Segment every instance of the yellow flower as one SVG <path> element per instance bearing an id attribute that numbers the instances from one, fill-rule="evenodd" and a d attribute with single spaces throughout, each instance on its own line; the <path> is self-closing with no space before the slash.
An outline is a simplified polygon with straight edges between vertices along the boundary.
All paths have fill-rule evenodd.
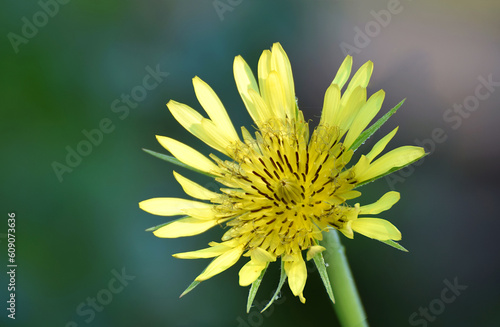
<path id="1" fill-rule="evenodd" d="M 395 226 L 386 220 L 365 216 L 378 214 L 392 207 L 399 199 L 399 192 L 388 192 L 375 203 L 362 206 L 358 203 L 350 206 L 346 202 L 362 195 L 355 188 L 414 162 L 426 154 L 422 147 L 402 146 L 378 157 L 396 133 L 396 128 L 374 145 L 370 152 L 348 168 L 354 151 L 363 142 L 387 119 L 387 115 L 367 130 L 368 125 L 379 111 L 386 93 L 380 90 L 367 99 L 366 90 L 374 66 L 371 61 L 364 64 L 354 75 L 342 95 L 341 91 L 351 74 L 352 58 L 347 56 L 326 92 L 321 119 L 318 125 L 310 135 L 309 127 L 297 105 L 291 67 L 288 57 L 279 43 L 275 43 L 271 49 L 263 51 L 258 64 L 258 81 L 241 55 L 234 59 L 234 76 L 239 93 L 257 128 L 254 135 L 242 126 L 240 138 L 220 100 L 211 87 L 198 77 L 192 79 L 196 96 L 210 118 L 206 118 L 187 105 L 171 100 L 167 105 L 174 117 L 184 128 L 227 158 L 222 159 L 213 154 L 209 158 L 185 144 L 165 136 L 157 136 L 158 141 L 182 164 L 214 177 L 222 186 L 219 194 L 207 189 L 174 171 L 174 176 L 187 194 L 197 200 L 173 198 L 153 198 L 140 203 L 140 208 L 152 214 L 164 216 L 185 216 L 153 230 L 156 237 L 171 238 L 197 235 L 215 226 L 227 226 L 221 243 L 211 242 L 208 248 L 196 251 L 173 254 L 178 259 L 215 258 L 187 290 L 234 265 L 242 256 L 250 258 L 239 272 L 240 286 L 246 286 L 260 281 L 269 263 L 280 259 L 291 290 L 303 302 L 307 273 L 303 250 L 307 260 L 320 255 L 325 248 L 319 245 L 323 233 L 333 227 L 352 239 L 355 232 L 394 245 L 402 236 Z"/>

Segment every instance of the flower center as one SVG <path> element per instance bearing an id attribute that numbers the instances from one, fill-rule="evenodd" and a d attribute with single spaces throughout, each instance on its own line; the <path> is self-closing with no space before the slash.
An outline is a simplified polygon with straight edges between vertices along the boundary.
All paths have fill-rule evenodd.
<path id="1" fill-rule="evenodd" d="M 246 243 L 248 248 L 260 247 L 276 255 L 289 254 L 305 249 L 321 238 L 321 230 L 339 220 L 337 206 L 345 201 L 340 198 L 335 198 L 336 193 L 352 187 L 340 174 L 353 152 L 346 152 L 339 138 L 338 128 L 321 126 L 315 130 L 309 139 L 307 123 L 293 120 L 285 121 L 271 121 L 257 133 L 255 140 L 249 140 L 235 146 L 233 162 L 219 160 L 214 158 L 226 172 L 219 181 L 232 189 L 222 189 L 226 196 L 218 208 L 220 216 L 236 218 L 226 224 L 231 227 L 222 239 L 240 238 L 240 242 Z"/>
<path id="2" fill-rule="evenodd" d="M 302 201 L 301 190 L 299 185 L 296 180 L 288 178 L 284 178 L 277 181 L 275 188 L 274 186 L 276 196 L 283 200 L 286 203 L 298 203 Z"/>

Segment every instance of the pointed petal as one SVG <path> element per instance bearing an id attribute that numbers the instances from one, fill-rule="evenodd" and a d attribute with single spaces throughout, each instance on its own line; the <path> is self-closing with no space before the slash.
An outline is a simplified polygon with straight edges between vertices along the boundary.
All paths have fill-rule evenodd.
<path id="1" fill-rule="evenodd" d="M 338 115 L 338 113 L 340 106 L 340 101 L 341 95 L 339 87 L 337 84 L 331 84 L 326 91 L 324 101 L 322 113 L 320 121 L 320 125 L 328 124 L 329 126 L 333 126 L 334 122 L 334 117 Z"/>
<path id="2" fill-rule="evenodd" d="M 268 263 L 266 262 L 257 262 L 253 260 L 251 260 L 247 263 L 240 269 L 239 274 L 239 282 L 240 286 L 247 286 L 253 283 L 260 276 L 262 271 L 267 267 Z"/>
<path id="3" fill-rule="evenodd" d="M 182 162 L 178 159 L 173 156 L 172 156 L 157 152 L 146 149 L 142 150 L 149 154 L 160 159 L 176 165 L 180 167 L 194 171 L 194 172 L 202 174 L 212 178 L 216 178 L 218 176 L 211 173 L 201 171 L 193 167 Z"/>
<path id="4" fill-rule="evenodd" d="M 251 250 L 250 251 L 251 257 L 253 261 L 258 262 L 267 262 L 276 261 L 276 257 L 270 253 L 263 249 L 259 247 L 258 247 Z"/>
<path id="5" fill-rule="evenodd" d="M 266 81 L 270 72 L 271 72 L 271 68 L 272 54 L 270 50 L 264 50 L 259 59 L 258 66 L 258 77 L 260 92 L 265 102 L 269 103 L 269 95 L 266 90 Z"/>
<path id="6" fill-rule="evenodd" d="M 386 220 L 377 218 L 359 218 L 352 222 L 352 229 L 357 232 L 371 238 L 383 241 L 388 240 L 401 240 L 401 233 L 393 224 Z"/>
<path id="7" fill-rule="evenodd" d="M 372 149 L 366 156 L 369 160 L 370 162 L 375 158 L 384 150 L 386 146 L 395 135 L 398 129 L 398 127 L 397 127 L 389 133 L 380 140 L 374 145 Z"/>
<path id="8" fill-rule="evenodd" d="M 279 43 L 274 43 L 272 49 L 271 65 L 271 69 L 275 71 L 279 74 L 281 83 L 282 83 L 285 101 L 285 106 L 284 108 L 290 118 L 296 118 L 295 107 L 295 94 L 294 83 L 291 66 L 289 59 L 287 55 L 282 47 Z"/>
<path id="9" fill-rule="evenodd" d="M 332 84 L 337 84 L 339 89 L 342 89 L 349 77 L 351 72 L 352 64 L 352 58 L 349 54 L 344 60 L 339 69 L 333 81 L 332 80 Z"/>
<path id="10" fill-rule="evenodd" d="M 228 219 L 220 220 L 205 220 L 188 217 L 186 218 L 182 218 L 174 221 L 165 226 L 162 227 L 153 232 L 155 236 L 162 238 L 173 238 L 191 236 L 200 234 L 217 225 L 227 220 Z"/>
<path id="11" fill-rule="evenodd" d="M 222 244 L 218 244 L 214 246 L 200 250 L 187 252 L 174 254 L 173 257 L 183 259 L 211 258 L 218 256 L 232 249 L 228 246 L 223 243 Z"/>
<path id="12" fill-rule="evenodd" d="M 198 77 L 197 76 L 193 78 L 193 84 L 196 96 L 198 100 L 209 116 L 216 126 L 220 128 L 220 131 L 226 133 L 227 137 L 235 141 L 240 139 L 239 138 L 233 125 L 229 117 L 225 108 L 217 95 L 210 86 Z"/>
<path id="13" fill-rule="evenodd" d="M 198 208 L 203 209 L 208 211 L 212 211 L 214 205 L 195 201 L 177 198 L 151 198 L 153 199 L 146 200 L 139 203 L 139 207 L 143 210 L 152 214 L 163 216 L 169 216 L 182 215 L 186 213 L 186 209 L 194 208 Z"/>
<path id="14" fill-rule="evenodd" d="M 220 139 L 225 139 L 226 135 L 220 132 L 217 133 L 217 137 L 215 137 L 206 131 L 202 124 L 203 120 L 208 120 L 211 124 L 215 126 L 211 121 L 205 118 L 193 109 L 186 105 L 172 100 L 167 103 L 167 106 L 174 117 L 185 129 L 205 143 L 215 149 L 227 155 L 227 151 L 220 144 Z"/>
<path id="15" fill-rule="evenodd" d="M 219 194 L 215 193 L 188 179 L 175 171 L 173 171 L 174 176 L 179 183 L 182 187 L 186 194 L 198 199 L 205 200 L 211 200 L 219 197 Z"/>
<path id="16" fill-rule="evenodd" d="M 403 167 L 412 162 L 424 156 L 425 152 L 423 148 L 419 147 L 411 146 L 404 146 L 395 149 L 387 153 L 378 159 L 371 163 L 367 170 L 360 175 L 357 179 L 358 183 L 375 177 L 383 174 L 393 168 L 399 167 Z"/>
<path id="17" fill-rule="evenodd" d="M 358 70 L 354 75 L 349 83 L 344 95 L 348 97 L 352 91 L 353 91 L 358 87 L 366 88 L 368 84 L 372 74 L 373 70 L 373 63 L 370 61 L 368 61 L 358 69 Z"/>
<path id="18" fill-rule="evenodd" d="M 391 191 L 383 195 L 379 200 L 374 203 L 360 207 L 360 211 L 359 214 L 377 214 L 384 211 L 389 210 L 395 203 L 399 201 L 400 197 L 399 192 Z"/>
<path id="19" fill-rule="evenodd" d="M 253 116 L 257 117 L 254 120 L 259 127 L 266 123 L 271 118 L 275 117 L 271 108 L 256 91 L 250 89 L 248 92 L 250 98 L 253 105 L 252 110 L 254 110 Z"/>
<path id="20" fill-rule="evenodd" d="M 359 111 L 350 127 L 343 144 L 347 147 L 345 148 L 350 148 L 354 142 L 380 110 L 385 97 L 385 93 L 382 89 L 371 96 L 368 100 Z"/>
<path id="21" fill-rule="evenodd" d="M 271 71 L 266 81 L 266 85 L 265 86 L 268 97 L 268 103 L 271 109 L 272 115 L 273 117 L 277 117 L 284 120 L 286 112 L 282 109 L 286 108 L 286 101 L 282 83 L 281 83 L 279 75 L 276 71 Z"/>
<path id="22" fill-rule="evenodd" d="M 156 136 L 159 143 L 166 149 L 171 153 L 180 161 L 185 164 L 204 172 L 216 175 L 220 175 L 220 168 L 214 163 L 209 159 L 203 155 L 201 153 L 179 141 L 167 137 L 161 136 Z"/>
<path id="23" fill-rule="evenodd" d="M 349 95 L 344 94 L 340 101 L 340 109 L 334 117 L 334 125 L 339 126 L 341 135 L 347 132 L 351 125 L 355 117 L 360 109 L 366 101 L 366 88 L 358 87 L 348 94 Z"/>
<path id="24" fill-rule="evenodd" d="M 307 271 L 306 266 L 301 254 L 294 256 L 295 261 L 285 261 L 285 270 L 288 277 L 288 282 L 291 290 L 294 295 L 300 297 L 302 302 L 303 297 L 302 293 L 306 283 L 307 275 Z"/>
<path id="25" fill-rule="evenodd" d="M 244 103 L 250 115 L 255 122 L 256 118 L 254 115 L 255 110 L 253 109 L 253 105 L 250 97 L 248 93 L 249 88 L 259 93 L 259 89 L 256 81 L 251 69 L 245 61 L 241 56 L 237 56 L 234 61 L 233 68 L 234 76 L 237 88 Z"/>
<path id="26" fill-rule="evenodd" d="M 198 276 L 195 280 L 200 282 L 208 279 L 220 273 L 229 268 L 236 263 L 243 253 L 243 249 L 244 245 L 243 244 L 238 246 L 233 249 L 226 252 L 215 259 L 209 264 L 203 273 Z"/>
<path id="27" fill-rule="evenodd" d="M 322 246 L 316 245 L 315 246 L 311 246 L 307 252 L 307 258 L 306 256 L 307 261 L 308 261 L 318 254 L 326 250 L 327 249 Z"/>

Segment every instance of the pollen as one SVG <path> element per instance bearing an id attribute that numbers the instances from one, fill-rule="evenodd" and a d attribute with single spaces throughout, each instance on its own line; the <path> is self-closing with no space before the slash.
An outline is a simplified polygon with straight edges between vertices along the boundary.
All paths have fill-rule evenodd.
<path id="1" fill-rule="evenodd" d="M 216 180 L 226 186 L 243 190 L 241 193 L 228 192 L 216 201 L 223 203 L 213 209 L 226 218 L 235 218 L 226 225 L 231 226 L 222 239 L 226 241 L 237 238 L 239 243 L 246 243 L 249 250 L 258 247 L 277 257 L 284 255 L 292 255 L 298 251 L 306 249 L 316 242 L 322 239 L 322 232 L 329 226 L 340 226 L 346 223 L 338 213 L 343 201 L 336 195 L 344 193 L 353 188 L 341 172 L 353 151 L 347 151 L 338 138 L 338 127 L 318 126 L 309 140 L 309 134 L 303 133 L 309 129 L 306 122 L 296 123 L 292 120 L 273 120 L 267 122 L 256 134 L 255 141 L 237 144 L 232 150 L 235 161 L 226 162 L 216 159 L 223 175 Z M 334 205 L 327 203 L 336 197 L 339 203 Z"/>

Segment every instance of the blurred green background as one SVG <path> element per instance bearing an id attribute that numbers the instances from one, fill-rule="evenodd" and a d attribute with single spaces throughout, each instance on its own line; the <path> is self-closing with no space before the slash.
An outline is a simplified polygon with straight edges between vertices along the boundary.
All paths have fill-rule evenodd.
<path id="1" fill-rule="evenodd" d="M 314 127 L 319 119 L 324 93 L 348 50 L 353 55 L 355 68 L 372 59 L 375 68 L 367 93 L 383 89 L 388 93 L 381 112 L 386 112 L 406 96 L 406 104 L 372 139 L 380 138 L 396 126 L 401 127 L 390 147 L 422 143 L 431 154 L 419 165 L 362 188 L 366 204 L 392 189 L 402 192 L 401 202 L 383 215 L 403 232 L 402 244 L 411 251 L 406 254 L 359 235 L 353 240 L 343 239 L 371 326 L 497 326 L 500 303 L 498 244 L 499 219 L 495 204 L 499 197 L 500 88 L 500 42 L 500 4 L 496 1 L 253 1 L 247 0 L 195 1 L 108 1 L 101 3 L 74 1 L 6 1 L 2 2 L 1 83 L 1 159 L 0 282 L 0 326 L 295 326 L 338 325 L 318 274 L 310 273 L 304 294 L 308 302 L 303 306 L 285 285 L 280 301 L 262 316 L 256 308 L 249 316 L 245 312 L 247 289 L 238 286 L 237 272 L 242 263 L 206 282 L 181 300 L 177 297 L 203 269 L 210 260 L 177 260 L 170 254 L 202 248 L 211 240 L 219 240 L 223 232 L 218 227 L 200 236 L 182 239 L 160 239 L 143 230 L 166 220 L 139 210 L 137 202 L 157 196 L 185 196 L 171 174 L 173 168 L 204 185 L 210 181 L 145 154 L 141 148 L 165 152 L 155 140 L 155 134 L 178 138 L 208 154 L 211 150 L 182 129 L 164 105 L 171 98 L 199 109 L 190 80 L 197 75 L 211 85 L 223 101 L 235 125 L 252 127 L 234 83 L 231 61 L 240 53 L 255 71 L 260 53 L 279 40 L 291 60 L 300 107 Z M 16 212 L 17 309 L 15 322 L 7 317 L 7 213 Z M 255 302 L 267 302 L 278 281 L 278 268 L 269 270 Z M 453 280 L 468 287 L 448 303 L 441 302 L 442 293 Z M 58 174 L 54 170 L 54 161 L 66 166 L 68 152 L 79 147 L 87 155 L 69 159 L 73 166 Z M 149 90 L 140 87 L 152 69 L 162 72 L 146 82 Z M 93 134 L 95 144 L 85 143 L 85 133 Z M 481 79 L 492 80 L 489 87 L 481 87 Z M 429 307 L 429 319 L 418 312 Z M 106 130 L 100 138 L 94 129 Z M 92 308 L 92 298 L 100 298 Z M 126 278 L 119 283 L 116 275 Z"/>

